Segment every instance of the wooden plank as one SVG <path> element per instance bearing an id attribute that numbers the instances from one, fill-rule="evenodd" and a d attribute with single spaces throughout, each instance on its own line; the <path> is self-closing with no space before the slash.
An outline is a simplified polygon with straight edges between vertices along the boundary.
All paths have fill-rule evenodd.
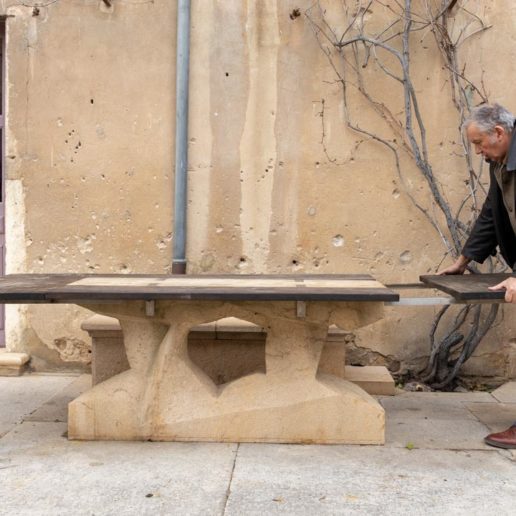
<path id="1" fill-rule="evenodd" d="M 142 287 L 159 289 L 179 287 L 190 289 L 194 289 L 199 287 L 206 288 L 216 287 L 223 288 L 291 288 L 296 288 L 296 280 L 284 278 L 277 279 L 273 278 L 248 278 L 244 279 L 232 277 L 224 278 L 206 278 L 186 276 L 161 278 L 156 277 L 136 278 L 126 276 L 117 278 L 100 276 L 98 277 L 88 277 L 69 284 L 70 287 L 93 287 L 138 288 Z"/>
<path id="2" fill-rule="evenodd" d="M 0 299 L 13 302 L 20 302 L 24 301 L 31 302 L 46 302 L 47 298 L 46 296 L 49 290 L 56 288 L 62 288 L 72 281 L 72 278 L 78 279 L 79 275 L 61 274 L 20 274 L 18 275 L 8 275 L 0 278 Z M 9 299 L 5 299 L 7 295 Z"/>
<path id="3" fill-rule="evenodd" d="M 200 288 L 226 288 L 230 289 L 245 288 L 296 288 L 300 287 L 315 288 L 327 288 L 331 289 L 340 288 L 352 289 L 351 288 L 381 289 L 385 288 L 382 284 L 372 279 L 350 279 L 346 278 L 326 279 L 282 278 L 263 278 L 259 277 L 245 278 L 232 277 L 220 278 L 210 278 L 185 276 L 160 278 L 156 277 L 136 278 L 125 276 L 116 278 L 99 276 L 83 278 L 67 285 L 71 287 L 124 287 L 135 288 L 144 287 L 160 289 L 171 287 L 181 287 L 189 289 Z"/>
<path id="4" fill-rule="evenodd" d="M 474 301 L 499 300 L 504 299 L 504 291 L 492 291 L 487 288 L 493 286 L 510 277 L 515 277 L 515 274 L 465 274 L 463 275 L 424 275 L 420 276 L 420 280 L 424 283 L 430 286 L 452 295 L 455 299 L 462 301 Z"/>
<path id="5" fill-rule="evenodd" d="M 9 302 L 74 302 L 100 300 L 194 299 L 263 300 L 328 300 L 351 301 L 395 301 L 399 298 L 398 294 L 388 289 L 368 275 L 207 275 L 185 276 L 148 275 L 38 275 L 13 275 L 0 278 L 0 301 Z"/>

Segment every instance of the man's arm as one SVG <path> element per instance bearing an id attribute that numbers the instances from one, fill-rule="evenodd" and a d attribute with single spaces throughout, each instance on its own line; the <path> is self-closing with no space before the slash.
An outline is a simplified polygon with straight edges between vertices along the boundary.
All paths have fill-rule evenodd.
<path id="1" fill-rule="evenodd" d="M 450 266 L 438 273 L 448 275 L 464 273 L 470 261 L 474 261 L 481 263 L 490 255 L 494 253 L 497 245 L 497 239 L 493 216 L 493 198 L 496 194 L 496 190 L 498 186 L 494 175 L 491 171 L 490 178 L 491 181 L 489 191 L 481 210 L 469 237 L 466 242 L 458 259 Z"/>
<path id="2" fill-rule="evenodd" d="M 465 256 L 461 254 L 457 260 L 452 265 L 441 271 L 439 274 L 444 275 L 453 275 L 462 274 L 466 271 L 467 266 L 471 260 Z"/>
<path id="3" fill-rule="evenodd" d="M 480 213 L 476 221 L 469 237 L 463 247 L 462 254 L 471 261 L 475 261 L 482 264 L 488 256 L 495 253 L 497 244 L 498 244 L 493 214 L 493 210 L 496 202 L 502 202 L 498 190 L 498 184 L 493 172 L 491 169 L 490 174 L 490 187 Z"/>

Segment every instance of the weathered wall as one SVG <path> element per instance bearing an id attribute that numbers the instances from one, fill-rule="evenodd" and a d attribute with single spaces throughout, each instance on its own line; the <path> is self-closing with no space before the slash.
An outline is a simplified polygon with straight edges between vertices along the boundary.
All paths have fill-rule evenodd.
<path id="1" fill-rule="evenodd" d="M 193 0 L 192 5 L 190 121 L 189 139 L 188 270 L 192 273 L 244 272 L 249 273 L 371 273 L 382 282 L 415 282 L 420 274 L 434 271 L 444 254 L 438 235 L 409 200 L 395 170 L 391 155 L 380 145 L 346 130 L 342 114 L 342 92 L 305 16 L 290 19 L 293 8 L 307 9 L 311 0 L 215 1 Z M 7 116 L 6 182 L 7 198 L 7 272 L 168 273 L 171 261 L 175 69 L 175 1 L 114 0 L 111 10 L 100 0 L 60 0 L 39 9 L 39 14 L 19 2 L 3 0 L 0 9 L 13 17 L 8 19 L 6 112 Z M 31 352 L 35 368 L 82 367 L 88 360 L 89 337 L 78 328 L 86 313 L 71 306 L 8 307 L 8 347 Z M 436 171 L 451 202 L 457 202 L 465 196 L 463 160 L 456 155 L 457 120 L 447 89 L 447 77 L 430 39 L 412 63 L 427 127 L 430 151 Z M 358 333 L 353 344 L 356 360 L 372 360 L 361 348 L 372 348 L 376 362 L 388 362 L 393 369 L 421 366 L 427 353 L 427 336 L 436 308 L 389 308 L 387 319 Z M 490 97 L 516 109 L 506 86 L 513 72 L 505 67 L 503 81 L 496 75 L 501 63 L 512 62 L 516 45 L 508 34 L 515 34 L 516 7 L 511 0 L 472 1 L 469 8 L 484 15 L 493 28 L 464 46 L 470 72 L 476 80 L 483 76 Z M 504 321 L 493 329 L 468 367 L 473 374 L 515 375 L 512 308 L 507 306 Z M 410 191 L 424 200 L 429 198 L 422 179 L 407 159 L 402 163 Z M 378 120 L 367 112 L 360 97 L 352 92 L 352 110 L 373 126 Z M 396 87 L 378 82 L 378 92 L 392 97 Z M 381 20 L 385 13 L 369 13 Z"/>

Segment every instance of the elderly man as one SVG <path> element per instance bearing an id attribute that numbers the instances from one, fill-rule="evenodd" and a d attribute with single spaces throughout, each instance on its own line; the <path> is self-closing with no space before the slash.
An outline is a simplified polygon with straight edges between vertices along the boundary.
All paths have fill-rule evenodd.
<path id="1" fill-rule="evenodd" d="M 481 154 L 490 164 L 490 185 L 488 195 L 470 236 L 464 246 L 461 254 L 454 264 L 441 272 L 443 274 L 463 274 L 471 260 L 481 263 L 490 255 L 495 253 L 497 246 L 508 265 L 512 267 L 516 264 L 516 213 L 515 209 L 516 163 L 516 138 L 512 138 L 515 117 L 499 104 L 481 106 L 473 110 L 469 118 L 464 125 L 468 140 L 474 146 L 476 154 Z"/>
<path id="2" fill-rule="evenodd" d="M 516 140 L 514 127 L 515 117 L 505 108 L 497 104 L 492 105 L 483 105 L 473 110 L 464 126 L 468 140 L 474 146 L 476 154 L 481 154 L 490 164 L 490 185 L 488 194 L 478 218 L 469 237 L 464 246 L 460 255 L 453 265 L 443 270 L 440 274 L 463 274 L 471 260 L 481 263 L 490 255 L 495 253 L 497 246 L 508 265 L 516 270 Z M 485 439 L 486 444 L 498 447 L 516 449 L 516 423 L 503 432 L 488 435 Z M 512 278 L 493 287 L 493 289 L 506 288 L 506 301 L 516 303 L 516 278 Z"/>

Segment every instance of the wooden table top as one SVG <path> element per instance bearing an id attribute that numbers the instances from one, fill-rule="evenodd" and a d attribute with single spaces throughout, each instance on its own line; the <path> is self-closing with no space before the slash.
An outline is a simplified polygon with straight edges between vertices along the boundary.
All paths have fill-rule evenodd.
<path id="1" fill-rule="evenodd" d="M 114 300 L 200 299 L 211 300 L 282 300 L 371 301 L 398 301 L 400 296 L 368 275 L 182 275 L 135 275 L 39 274 L 23 274 L 0 277 L 0 303 L 25 303 L 80 302 Z"/>
<path id="2" fill-rule="evenodd" d="M 419 277 L 423 283 L 452 295 L 456 300 L 467 301 L 504 300 L 504 290 L 496 291 L 489 290 L 488 287 L 493 286 L 510 277 L 516 276 L 515 274 L 505 274 L 475 274 L 453 275 L 423 275 Z"/>

